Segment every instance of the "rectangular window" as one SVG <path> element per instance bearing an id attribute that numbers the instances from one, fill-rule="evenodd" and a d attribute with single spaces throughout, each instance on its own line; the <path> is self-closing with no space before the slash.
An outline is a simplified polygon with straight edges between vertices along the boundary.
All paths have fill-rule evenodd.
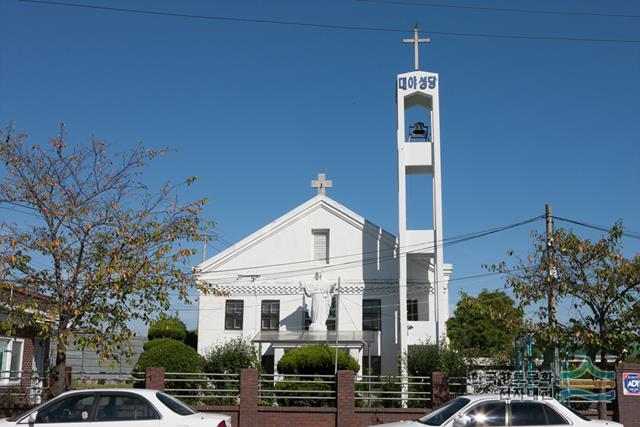
<path id="1" fill-rule="evenodd" d="M 336 298 L 335 294 L 332 298 L 330 307 L 329 314 L 325 323 L 326 326 L 328 331 L 335 331 L 336 329 Z"/>
<path id="2" fill-rule="evenodd" d="M 407 320 L 410 321 L 418 321 L 418 300 L 416 299 L 408 299 L 407 302 Z"/>
<path id="3" fill-rule="evenodd" d="M 364 299 L 363 302 L 363 316 L 362 314 L 363 324 L 362 329 L 364 330 L 379 331 L 381 328 L 381 299 Z"/>
<path id="4" fill-rule="evenodd" d="M 7 384 L 11 382 L 16 382 L 20 381 L 22 368 L 23 350 L 24 343 L 22 339 L 8 338 L 2 337 L 0 340 L 0 384 Z"/>
<path id="5" fill-rule="evenodd" d="M 329 229 L 318 229 L 312 230 L 313 240 L 313 260 L 318 261 L 323 261 L 328 264 L 329 262 Z"/>
<path id="6" fill-rule="evenodd" d="M 262 300 L 261 317 L 261 330 L 278 330 L 279 328 L 280 300 Z"/>
<path id="7" fill-rule="evenodd" d="M 243 322 L 244 300 L 227 300 L 225 310 L 225 330 L 242 330 L 243 326 Z"/>

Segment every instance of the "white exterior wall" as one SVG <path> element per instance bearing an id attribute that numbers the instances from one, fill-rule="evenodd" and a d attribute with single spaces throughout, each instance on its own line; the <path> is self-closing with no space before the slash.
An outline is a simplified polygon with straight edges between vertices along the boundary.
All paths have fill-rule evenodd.
<path id="1" fill-rule="evenodd" d="M 341 280 L 338 314 L 338 329 L 349 331 L 362 331 L 362 298 L 381 299 L 382 325 L 381 342 L 372 346 L 372 355 L 380 355 L 383 347 L 387 352 L 382 356 L 383 372 L 396 372 L 396 351 L 387 351 L 397 347 L 394 314 L 398 311 L 397 286 L 397 255 L 395 249 L 395 237 L 325 196 L 318 195 L 294 210 L 199 266 L 201 280 L 213 285 L 227 293 L 228 297 L 201 295 L 198 328 L 200 353 L 204 354 L 209 346 L 240 336 L 251 339 L 260 331 L 261 304 L 262 300 L 280 300 L 280 330 L 303 330 L 303 297 L 300 282 L 311 281 L 316 271 L 320 271 L 324 280 L 335 281 Z M 243 331 L 224 330 L 225 303 L 227 299 L 240 299 L 244 301 Z M 313 260 L 313 229 L 329 229 L 329 263 Z M 263 344 L 263 354 L 269 346 Z"/>

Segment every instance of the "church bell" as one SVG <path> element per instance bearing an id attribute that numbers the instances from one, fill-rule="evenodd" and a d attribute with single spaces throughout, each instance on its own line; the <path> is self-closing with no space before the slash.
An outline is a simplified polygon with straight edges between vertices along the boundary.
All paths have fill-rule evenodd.
<path id="1" fill-rule="evenodd" d="M 412 129 L 409 134 L 408 140 L 409 142 L 415 139 L 421 138 L 425 141 L 428 141 L 428 129 L 423 122 L 418 121 L 409 127 Z"/>

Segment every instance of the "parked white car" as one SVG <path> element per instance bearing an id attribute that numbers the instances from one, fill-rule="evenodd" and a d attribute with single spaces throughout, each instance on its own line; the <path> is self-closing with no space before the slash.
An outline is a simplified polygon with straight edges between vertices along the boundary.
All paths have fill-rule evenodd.
<path id="1" fill-rule="evenodd" d="M 157 390 L 137 389 L 92 389 L 66 392 L 14 420 L 0 420 L 0 426 L 23 426 L 36 427 L 43 426 L 52 427 L 72 425 L 76 427 L 176 427 L 231 427 L 231 417 L 221 414 L 197 412 L 177 399 Z"/>
<path id="2" fill-rule="evenodd" d="M 418 427 L 429 426 L 452 427 L 490 427 L 513 426 L 541 427 L 552 426 L 592 427 L 623 427 L 621 423 L 599 420 L 592 420 L 566 407 L 556 400 L 551 398 L 533 397 L 528 396 L 509 399 L 499 395 L 469 395 L 459 397 L 448 402 L 418 420 L 380 424 L 375 427 Z"/>

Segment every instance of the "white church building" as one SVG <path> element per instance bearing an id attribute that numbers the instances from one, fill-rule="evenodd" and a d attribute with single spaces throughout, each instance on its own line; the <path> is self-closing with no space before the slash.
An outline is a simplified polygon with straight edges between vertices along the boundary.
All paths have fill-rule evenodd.
<path id="1" fill-rule="evenodd" d="M 453 266 L 444 263 L 442 247 L 443 240 L 439 116 L 439 77 L 435 73 L 419 71 L 418 44 L 427 40 L 418 38 L 417 27 L 413 38 L 404 40 L 415 45 L 415 71 L 399 74 L 396 79 L 397 109 L 398 235 L 393 235 L 325 194 L 332 184 L 322 173 L 311 184 L 318 192 L 312 198 L 230 247 L 197 266 L 200 282 L 222 292 L 225 296 L 199 295 L 198 350 L 203 355 L 211 346 L 239 337 L 251 340 L 259 350 L 266 371 L 277 371 L 277 362 L 287 350 L 306 344 L 325 343 L 349 351 L 360 363 L 363 372 L 378 374 L 398 374 L 398 355 L 406 353 L 408 346 L 427 342 L 436 343 L 446 335 L 445 324 L 448 317 L 448 283 Z M 432 208 L 431 229 L 408 229 L 407 224 L 407 176 L 420 174 L 430 178 L 431 186 L 424 191 Z M 320 315 L 321 329 L 313 326 L 318 322 L 315 297 L 327 298 L 327 312 Z M 308 291 L 319 282 L 330 285 L 322 295 Z M 407 124 L 405 113 L 419 120 Z"/>

